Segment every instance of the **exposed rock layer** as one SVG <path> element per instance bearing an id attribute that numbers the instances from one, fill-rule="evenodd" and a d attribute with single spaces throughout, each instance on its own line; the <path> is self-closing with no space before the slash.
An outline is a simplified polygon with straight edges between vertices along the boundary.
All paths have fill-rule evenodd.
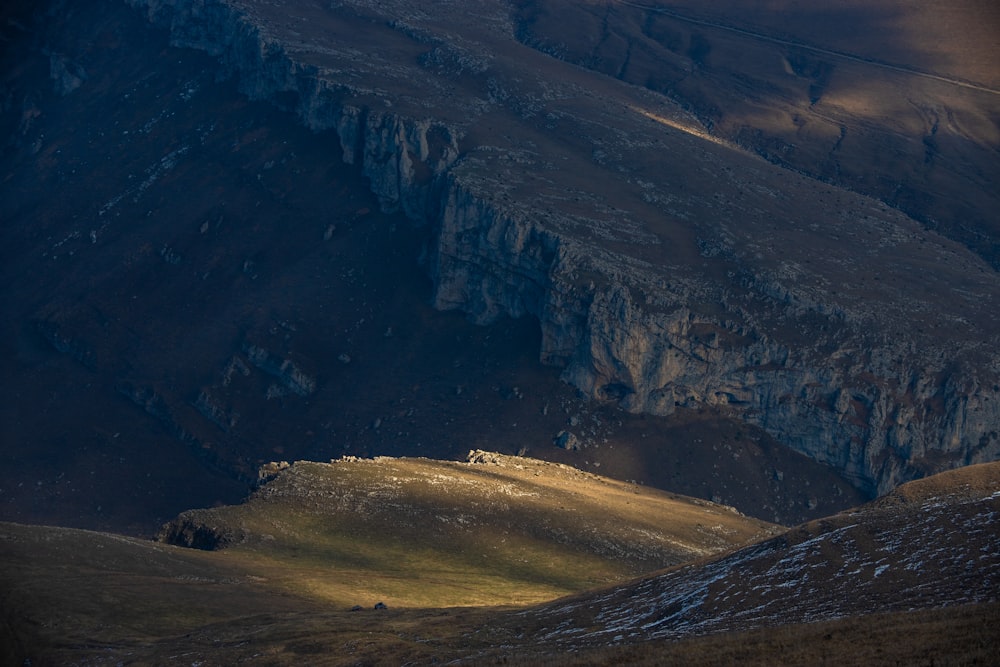
<path id="1" fill-rule="evenodd" d="M 995 354 L 1000 326 L 992 303 L 1000 292 L 998 277 L 980 258 L 877 202 L 774 167 L 706 134 L 691 117 L 662 97 L 568 67 L 517 43 L 503 7 L 471 2 L 458 18 L 443 3 L 427 10 L 400 3 L 345 2 L 327 8 L 307 1 L 280 8 L 256 2 L 130 0 L 171 31 L 175 43 L 214 53 L 250 96 L 295 108 L 309 128 L 335 132 L 340 144 L 331 156 L 360 166 L 386 210 L 398 209 L 435 231 L 426 264 L 435 284 L 435 306 L 463 310 L 483 324 L 504 315 L 537 317 L 542 329 L 541 361 L 565 367 L 564 378 L 595 399 L 616 401 L 630 411 L 667 415 L 679 408 L 712 407 L 761 426 L 791 447 L 840 469 L 863 488 L 881 491 L 930 471 L 1000 457 L 1000 362 Z"/>

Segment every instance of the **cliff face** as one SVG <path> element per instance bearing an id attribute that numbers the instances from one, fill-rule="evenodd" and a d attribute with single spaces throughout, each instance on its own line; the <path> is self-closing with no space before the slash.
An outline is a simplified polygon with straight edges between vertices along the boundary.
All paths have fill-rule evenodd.
<path id="1" fill-rule="evenodd" d="M 935 470 L 1000 458 L 1000 321 L 995 313 L 1000 279 L 980 258 L 877 202 L 779 169 L 707 135 L 693 119 L 663 98 L 559 63 L 517 43 L 503 7 L 487 2 L 463 5 L 463 17 L 449 16 L 445 3 L 427 10 L 400 3 L 343 2 L 326 7 L 304 1 L 291 8 L 238 0 L 129 0 L 171 31 L 175 44 L 212 52 L 248 95 L 293 108 L 311 129 L 336 133 L 330 156 L 360 166 L 385 210 L 401 210 L 434 233 L 426 258 L 437 308 L 462 310 L 483 324 L 504 315 L 537 317 L 542 333 L 541 361 L 563 367 L 563 378 L 595 400 L 616 401 L 629 411 L 665 415 L 680 409 L 712 408 L 762 427 L 784 444 L 841 470 L 861 487 L 880 491 Z"/>

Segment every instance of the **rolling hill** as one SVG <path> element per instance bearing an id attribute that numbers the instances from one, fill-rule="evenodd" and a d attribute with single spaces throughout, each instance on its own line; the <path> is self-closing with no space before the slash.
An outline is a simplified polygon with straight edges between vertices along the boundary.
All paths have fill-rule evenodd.
<path id="1" fill-rule="evenodd" d="M 715 505 L 644 489 L 540 461 L 475 452 L 470 464 L 412 459 L 351 460 L 272 467 L 275 477 L 244 505 L 186 512 L 166 527 L 162 538 L 216 549 L 208 551 L 78 530 L 3 524 L 2 538 L 5 657 L 40 664 L 159 664 L 181 660 L 205 664 L 395 664 L 449 661 L 461 664 L 660 664 L 663 660 L 697 664 L 816 664 L 822 660 L 871 664 L 987 664 L 996 656 L 1000 557 L 1000 463 L 973 466 L 908 484 L 878 501 L 783 532 Z M 598 579 L 623 581 L 642 568 L 673 562 L 673 567 L 588 592 Z M 582 592 L 550 602 L 530 603 L 575 590 Z"/>
<path id="2" fill-rule="evenodd" d="M 522 606 L 634 577 L 643 572 L 715 553 L 780 531 L 780 527 L 744 517 L 729 508 L 588 474 L 563 465 L 476 451 L 467 463 L 411 459 L 339 460 L 327 464 L 304 462 L 271 467 L 273 476 L 243 505 L 185 512 L 163 529 L 160 543 L 72 529 L 3 524 L 3 597 L 7 643 L 35 664 L 65 664 L 76 660 L 162 662 L 183 652 L 193 634 L 214 633 L 219 651 L 197 648 L 198 659 L 221 665 L 236 659 L 246 644 L 255 652 L 285 651 L 283 640 L 249 638 L 296 628 L 296 635 L 315 644 L 330 627 L 339 639 L 343 623 L 361 630 L 383 622 L 371 613 L 379 601 L 414 625 L 464 607 L 492 608 Z"/>

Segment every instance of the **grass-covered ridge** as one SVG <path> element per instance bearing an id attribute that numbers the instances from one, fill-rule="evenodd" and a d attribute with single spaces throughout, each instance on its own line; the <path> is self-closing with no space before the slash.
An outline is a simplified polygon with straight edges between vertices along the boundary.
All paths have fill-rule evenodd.
<path id="1" fill-rule="evenodd" d="M 326 463 L 298 462 L 281 471 L 243 505 L 186 512 L 164 530 L 164 538 L 180 543 L 191 542 L 194 535 L 213 535 L 225 545 L 230 558 L 242 560 L 251 571 L 339 606 L 366 605 L 381 599 L 395 607 L 425 607 L 527 604 L 607 584 L 714 553 L 771 533 L 775 528 L 722 507 L 532 459 L 474 452 L 467 463 L 408 458 L 344 459 Z"/>
<path id="2" fill-rule="evenodd" d="M 1000 463 L 971 466 L 906 485 L 876 502 L 767 538 L 775 527 L 746 519 L 724 507 L 660 493 L 553 464 L 476 452 L 472 464 L 415 459 L 341 460 L 329 464 L 297 463 L 283 470 L 242 506 L 187 512 L 165 533 L 177 540 L 214 538 L 224 548 L 208 551 L 72 529 L 0 524 L 0 664 L 171 664 L 349 665 L 364 664 L 824 664 L 990 664 L 996 648 Z M 636 579 L 627 573 L 655 559 L 686 558 L 683 564 Z M 578 585 L 577 594 L 537 605 L 514 606 L 555 596 Z M 741 549 L 725 548 L 756 533 L 760 539 Z M 375 612 L 373 601 L 386 601 L 388 609 Z"/>
<path id="3" fill-rule="evenodd" d="M 472 636 L 501 607 L 532 604 L 630 579 L 639 574 L 723 551 L 782 529 L 719 506 L 537 460 L 474 452 L 469 463 L 411 459 L 347 459 L 326 463 L 297 462 L 281 470 L 242 505 L 188 511 L 164 529 L 164 538 L 216 547 L 208 550 L 65 528 L 0 524 L 0 586 L 5 616 L 0 643 L 10 647 L 2 663 L 19 664 L 27 656 L 36 664 L 65 664 L 102 655 L 109 660 L 172 662 L 191 654 L 248 658 L 276 653 L 294 657 L 314 646 L 380 646 L 387 651 L 427 650 L 419 636 Z M 493 640 L 486 634 L 473 639 L 485 650 Z M 374 603 L 385 602 L 390 609 L 375 613 Z M 351 653 L 346 653 L 328 656 L 335 663 Z"/>

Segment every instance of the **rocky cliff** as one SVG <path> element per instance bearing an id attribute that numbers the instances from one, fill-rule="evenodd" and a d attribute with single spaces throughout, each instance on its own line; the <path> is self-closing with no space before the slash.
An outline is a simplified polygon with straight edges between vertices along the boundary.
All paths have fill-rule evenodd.
<path id="1" fill-rule="evenodd" d="M 562 63 L 517 42 L 505 3 L 409 3 L 405 2 L 271 3 L 246 0 L 128 0 L 171 31 L 174 44 L 212 52 L 248 95 L 290 108 L 331 147 L 331 158 L 359 165 L 386 210 L 400 210 L 433 232 L 425 263 L 435 285 L 435 306 L 462 310 L 483 324 L 502 316 L 538 318 L 542 333 L 541 361 L 563 367 L 563 378 L 595 400 L 616 401 L 629 411 L 666 415 L 680 409 L 716 409 L 762 427 L 790 447 L 838 468 L 864 489 L 882 491 L 931 471 L 1000 457 L 999 277 L 980 257 L 879 202 L 775 166 L 707 133 L 697 120 L 662 96 Z"/>

